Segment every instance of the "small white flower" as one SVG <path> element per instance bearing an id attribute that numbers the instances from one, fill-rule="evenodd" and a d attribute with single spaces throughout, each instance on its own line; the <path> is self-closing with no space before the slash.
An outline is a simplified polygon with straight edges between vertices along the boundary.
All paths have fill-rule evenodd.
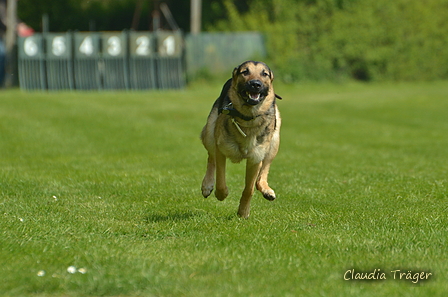
<path id="1" fill-rule="evenodd" d="M 56 201 L 58 200 L 57 196 L 54 195 L 54 196 L 51 197 Z"/>
<path id="2" fill-rule="evenodd" d="M 39 272 L 38 270 L 37 276 L 41 277 L 44 276 L 45 276 L 45 271 L 44 270 L 40 270 Z"/>
<path id="3" fill-rule="evenodd" d="M 79 274 L 80 273 L 83 274 L 87 273 L 87 269 L 85 268 L 82 268 L 78 269 Z"/>
<path id="4" fill-rule="evenodd" d="M 70 266 L 67 268 L 67 272 L 72 274 L 76 273 L 77 270 L 75 266 Z"/>
<path id="5" fill-rule="evenodd" d="M 25 220 L 23 218 L 19 218 L 19 221 L 22 222 Z"/>

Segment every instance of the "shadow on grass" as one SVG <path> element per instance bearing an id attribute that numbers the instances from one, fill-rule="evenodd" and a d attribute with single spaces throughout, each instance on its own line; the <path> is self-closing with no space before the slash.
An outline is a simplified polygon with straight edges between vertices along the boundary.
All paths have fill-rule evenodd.
<path id="1" fill-rule="evenodd" d="M 206 212 L 202 211 L 189 211 L 175 210 L 177 211 L 168 212 L 152 213 L 145 217 L 145 223 L 153 223 L 171 221 L 183 221 L 206 217 L 210 215 Z M 235 214 L 230 214 L 225 216 L 214 219 L 220 219 L 224 221 L 229 221 L 238 218 Z"/>
<path id="2" fill-rule="evenodd" d="M 203 212 L 195 211 L 172 211 L 174 212 L 166 213 L 152 213 L 148 215 L 144 220 L 148 223 L 155 222 L 176 221 L 180 221 L 189 220 L 195 217 L 199 217 L 204 215 L 204 213 Z"/>

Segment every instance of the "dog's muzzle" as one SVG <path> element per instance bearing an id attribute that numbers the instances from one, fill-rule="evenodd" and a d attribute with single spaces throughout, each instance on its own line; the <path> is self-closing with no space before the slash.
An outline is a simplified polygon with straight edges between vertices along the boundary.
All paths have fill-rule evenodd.
<path id="1" fill-rule="evenodd" d="M 256 105 L 260 103 L 266 96 L 266 89 L 263 85 L 263 83 L 259 80 L 251 80 L 246 83 L 245 88 L 245 93 L 243 97 L 244 98 L 245 98 L 246 103 L 250 105 Z"/>

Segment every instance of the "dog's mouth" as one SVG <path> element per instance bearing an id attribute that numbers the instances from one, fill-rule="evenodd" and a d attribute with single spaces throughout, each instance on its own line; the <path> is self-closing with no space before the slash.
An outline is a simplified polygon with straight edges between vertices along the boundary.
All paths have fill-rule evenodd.
<path id="1" fill-rule="evenodd" d="M 246 98 L 244 98 L 247 104 L 252 105 L 256 105 L 260 103 L 263 100 L 265 96 L 261 93 L 255 92 L 245 92 Z"/>
<path id="2" fill-rule="evenodd" d="M 247 95 L 249 99 L 254 100 L 259 100 L 261 96 L 261 93 L 246 92 Z"/>

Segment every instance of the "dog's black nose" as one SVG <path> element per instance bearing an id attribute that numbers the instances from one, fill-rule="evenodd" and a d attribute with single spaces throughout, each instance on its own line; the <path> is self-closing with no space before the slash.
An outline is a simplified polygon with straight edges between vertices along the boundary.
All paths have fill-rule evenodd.
<path id="1" fill-rule="evenodd" d="M 250 87 L 254 90 L 259 91 L 262 87 L 262 82 L 258 80 L 252 80 L 248 82 Z"/>

